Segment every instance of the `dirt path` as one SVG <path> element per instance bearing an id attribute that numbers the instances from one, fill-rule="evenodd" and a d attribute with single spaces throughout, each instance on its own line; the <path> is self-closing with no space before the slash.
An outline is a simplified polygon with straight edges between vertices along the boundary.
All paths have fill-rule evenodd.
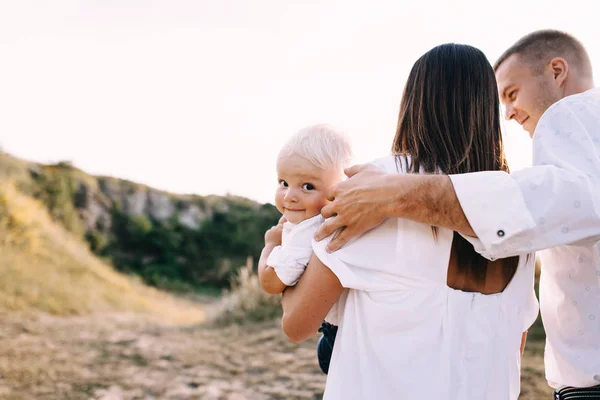
<path id="1" fill-rule="evenodd" d="M 287 341 L 275 322 L 244 328 L 169 327 L 150 322 L 135 315 L 109 315 L 75 318 L 30 318 L 1 316 L 0 339 L 0 399 L 46 399 L 50 400 L 81 399 L 115 400 L 128 399 L 280 400 L 309 399 L 321 399 L 325 378 L 318 368 L 315 356 L 315 340 L 298 346 Z M 540 348 L 534 343 L 524 361 L 523 394 L 520 399 L 528 400 L 550 398 L 543 377 Z"/>

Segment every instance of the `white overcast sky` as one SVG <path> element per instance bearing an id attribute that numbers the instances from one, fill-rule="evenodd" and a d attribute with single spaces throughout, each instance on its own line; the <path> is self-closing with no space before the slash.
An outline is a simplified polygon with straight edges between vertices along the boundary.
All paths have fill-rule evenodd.
<path id="1" fill-rule="evenodd" d="M 528 32 L 544 28 L 565 29 L 586 44 L 596 71 L 600 70 L 600 29 L 592 1 L 446 1 L 256 0 L 119 0 L 69 1 L 0 0 L 0 145 L 6 151 L 23 158 L 41 162 L 70 161 L 89 173 L 121 177 L 178 193 L 215 194 L 231 193 L 270 203 L 276 186 L 275 158 L 282 143 L 300 127 L 324 121 L 346 130 L 351 135 L 359 163 L 388 154 L 394 133 L 401 92 L 413 62 L 433 46 L 451 41 L 480 47 L 492 62 L 509 46 Z M 514 122 L 506 123 L 507 153 L 514 170 L 530 163 L 530 139 Z"/>

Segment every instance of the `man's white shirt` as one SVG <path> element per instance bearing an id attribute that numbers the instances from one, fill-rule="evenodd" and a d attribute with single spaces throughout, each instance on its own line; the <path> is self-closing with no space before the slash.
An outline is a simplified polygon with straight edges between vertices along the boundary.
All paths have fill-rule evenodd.
<path id="1" fill-rule="evenodd" d="M 546 376 L 550 385 L 557 389 L 565 386 L 586 387 L 600 384 L 600 89 L 596 88 L 583 93 L 567 97 L 551 106 L 540 119 L 533 140 L 533 167 L 507 174 L 503 172 L 483 172 L 451 176 L 455 191 L 465 214 L 479 239 L 467 237 L 480 253 L 491 260 L 546 249 L 539 253 L 542 263 L 540 286 L 541 313 L 547 336 L 545 356 Z"/>

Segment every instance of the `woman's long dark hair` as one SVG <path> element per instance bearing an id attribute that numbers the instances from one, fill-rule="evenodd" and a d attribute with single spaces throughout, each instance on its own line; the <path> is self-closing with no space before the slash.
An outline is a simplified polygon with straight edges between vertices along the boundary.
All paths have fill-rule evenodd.
<path id="1" fill-rule="evenodd" d="M 397 129 L 391 152 L 399 157 L 408 156 L 408 173 L 455 174 L 483 171 L 509 171 L 504 152 L 500 123 L 501 115 L 497 85 L 493 69 L 483 52 L 471 46 L 458 44 L 445 44 L 433 48 L 415 62 L 405 87 L 400 107 Z M 469 242 L 455 232 L 453 245 L 458 254 L 458 270 L 465 273 L 479 283 L 485 281 L 488 261 L 477 253 Z M 515 257 L 506 263 L 505 274 L 509 281 L 516 270 L 519 257 Z"/>

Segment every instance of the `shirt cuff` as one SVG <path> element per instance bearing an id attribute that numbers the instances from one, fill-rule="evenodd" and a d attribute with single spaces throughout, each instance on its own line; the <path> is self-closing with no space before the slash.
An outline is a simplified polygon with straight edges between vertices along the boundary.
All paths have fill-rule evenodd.
<path id="1" fill-rule="evenodd" d="M 515 237 L 525 231 L 534 228 L 535 224 L 526 204 L 521 191 L 519 187 L 509 174 L 501 171 L 488 171 L 482 172 L 454 175 L 449 176 L 463 211 L 478 238 L 463 236 L 474 245 L 475 250 L 483 256 L 493 261 L 498 258 L 510 256 L 513 250 L 510 239 Z"/>

